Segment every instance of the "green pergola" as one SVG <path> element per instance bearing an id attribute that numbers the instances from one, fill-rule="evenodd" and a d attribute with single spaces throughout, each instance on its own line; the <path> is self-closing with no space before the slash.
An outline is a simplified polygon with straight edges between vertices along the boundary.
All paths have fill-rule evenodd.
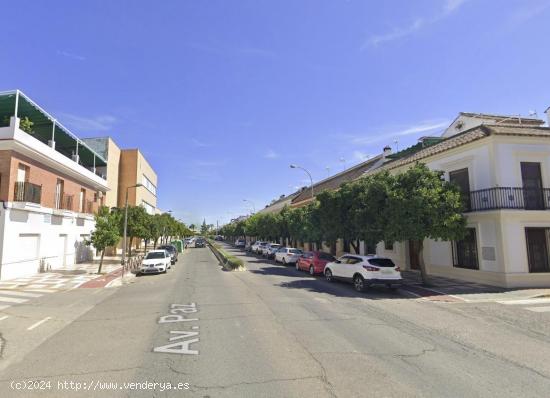
<path id="1" fill-rule="evenodd" d="M 66 128 L 34 102 L 20 91 L 16 91 L 0 92 L 0 127 L 4 127 L 9 125 L 9 121 L 12 116 L 16 116 L 21 119 L 28 118 L 33 124 L 31 130 L 26 132 L 47 145 L 49 141 L 55 141 L 55 150 L 71 159 L 73 155 L 78 155 L 78 163 L 87 168 L 93 168 L 106 166 L 107 162 L 104 158 L 79 139 Z"/>

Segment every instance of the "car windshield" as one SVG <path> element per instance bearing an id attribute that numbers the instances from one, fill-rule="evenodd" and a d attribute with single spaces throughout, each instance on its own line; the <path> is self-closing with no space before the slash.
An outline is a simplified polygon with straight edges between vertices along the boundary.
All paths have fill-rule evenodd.
<path id="1" fill-rule="evenodd" d="M 335 261 L 335 257 L 332 256 L 332 255 L 325 253 L 319 253 L 318 258 L 319 256 L 319 259 L 331 262 L 334 261 Z"/>
<path id="2" fill-rule="evenodd" d="M 146 255 L 145 259 L 160 259 L 165 258 L 165 253 L 163 252 L 151 252 Z"/>
<path id="3" fill-rule="evenodd" d="M 374 265 L 380 267 L 395 267 L 395 265 L 391 259 L 383 258 L 373 258 L 368 260 L 368 262 L 372 265 Z"/>
<path id="4" fill-rule="evenodd" d="M 302 254 L 302 251 L 298 249 L 289 249 L 289 253 L 296 254 Z"/>

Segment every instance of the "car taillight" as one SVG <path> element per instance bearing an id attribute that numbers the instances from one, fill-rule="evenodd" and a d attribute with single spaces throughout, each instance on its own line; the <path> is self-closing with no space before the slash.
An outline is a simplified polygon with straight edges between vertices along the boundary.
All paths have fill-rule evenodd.
<path id="1" fill-rule="evenodd" d="M 379 268 L 367 265 L 365 265 L 362 267 L 368 271 L 379 271 Z"/>
<path id="2" fill-rule="evenodd" d="M 400 272 L 400 268 L 398 265 L 395 269 L 395 271 Z"/>

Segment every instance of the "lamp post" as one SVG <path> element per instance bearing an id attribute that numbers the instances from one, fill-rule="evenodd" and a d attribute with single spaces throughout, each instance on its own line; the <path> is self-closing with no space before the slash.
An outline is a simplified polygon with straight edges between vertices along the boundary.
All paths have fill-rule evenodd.
<path id="1" fill-rule="evenodd" d="M 256 211 L 255 205 L 254 204 L 251 200 L 245 199 L 243 199 L 243 202 L 247 202 L 251 204 L 253 209 L 254 214 Z"/>
<path id="2" fill-rule="evenodd" d="M 291 163 L 290 168 L 296 169 L 300 169 L 304 171 L 309 176 L 311 187 L 311 198 L 313 201 L 314 196 L 314 192 L 312 176 L 308 170 L 300 166 L 293 164 L 292 165 Z"/>
<path id="3" fill-rule="evenodd" d="M 123 245 L 122 260 L 121 260 L 123 268 L 122 273 L 123 276 L 124 274 L 124 268 L 126 264 L 126 260 L 127 240 L 127 229 L 128 207 L 128 192 L 130 188 L 135 188 L 143 186 L 143 185 L 139 183 L 137 184 L 126 188 L 125 203 L 124 229 L 123 240 Z"/>

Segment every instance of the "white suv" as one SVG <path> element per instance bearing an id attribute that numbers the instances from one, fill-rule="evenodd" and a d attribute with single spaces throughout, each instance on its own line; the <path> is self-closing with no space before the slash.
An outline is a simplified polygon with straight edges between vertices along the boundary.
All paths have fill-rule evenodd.
<path id="1" fill-rule="evenodd" d="M 302 250 L 294 248 L 286 247 L 281 247 L 275 254 L 275 261 L 280 262 L 284 264 L 295 264 L 300 257 L 303 253 Z"/>
<path id="2" fill-rule="evenodd" d="M 368 286 L 376 284 L 383 284 L 390 288 L 394 285 L 401 284 L 402 279 L 399 267 L 395 265 L 391 259 L 369 255 L 365 256 L 347 254 L 342 256 L 337 260 L 326 265 L 324 270 L 324 274 L 327 281 L 331 282 L 336 279 L 353 282 L 355 290 L 362 291 Z"/>
<path id="3" fill-rule="evenodd" d="M 260 247 L 262 245 L 266 244 L 266 242 L 262 241 L 256 241 L 251 247 L 251 251 L 255 253 L 259 253 Z"/>

